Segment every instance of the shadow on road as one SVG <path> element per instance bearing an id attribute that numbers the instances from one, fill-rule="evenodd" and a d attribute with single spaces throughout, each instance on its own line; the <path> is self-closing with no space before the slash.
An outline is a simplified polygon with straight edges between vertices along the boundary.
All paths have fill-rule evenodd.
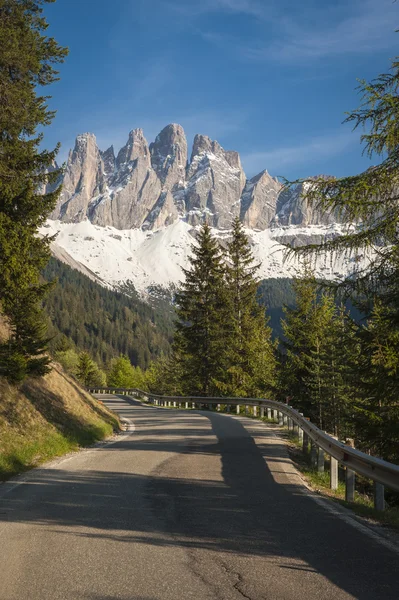
<path id="1" fill-rule="evenodd" d="M 168 452 L 173 455 L 149 476 L 127 472 L 42 470 L 25 485 L 34 488 L 27 507 L 26 496 L 11 493 L 0 500 L 0 520 L 45 524 L 55 531 L 62 527 L 62 534 L 115 540 L 122 544 L 131 542 L 194 549 L 204 549 L 243 556 L 272 557 L 278 561 L 283 579 L 290 570 L 322 574 L 339 588 L 361 600 L 397 600 L 399 583 L 397 555 L 322 508 L 304 493 L 301 485 L 292 483 L 285 473 L 278 470 L 282 479 L 279 484 L 265 461 L 289 463 L 283 444 L 265 428 L 265 444 L 258 446 L 240 421 L 215 413 L 187 413 L 159 410 L 136 405 L 134 411 L 139 435 L 122 439 L 114 445 L 98 452 L 131 451 L 134 472 L 134 453 L 138 451 Z M 190 468 L 197 469 L 204 457 L 221 457 L 222 481 L 183 476 Z M 167 430 L 168 419 L 175 420 L 173 429 Z M 204 418 L 210 421 L 212 432 Z"/>

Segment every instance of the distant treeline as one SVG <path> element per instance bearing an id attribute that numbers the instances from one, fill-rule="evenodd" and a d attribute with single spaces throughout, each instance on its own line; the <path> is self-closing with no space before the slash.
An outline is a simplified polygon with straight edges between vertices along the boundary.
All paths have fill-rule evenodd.
<path id="1" fill-rule="evenodd" d="M 69 347 L 87 351 L 100 366 L 104 366 L 113 358 L 122 354 L 128 356 L 133 365 L 146 369 L 153 360 L 169 353 L 173 332 L 173 310 L 167 302 L 158 299 L 156 310 L 135 295 L 130 296 L 104 288 L 84 275 L 57 260 L 52 258 L 43 272 L 44 280 L 57 282 L 43 303 L 50 321 L 49 334 L 52 338 L 50 345 L 50 351 L 64 350 Z"/>

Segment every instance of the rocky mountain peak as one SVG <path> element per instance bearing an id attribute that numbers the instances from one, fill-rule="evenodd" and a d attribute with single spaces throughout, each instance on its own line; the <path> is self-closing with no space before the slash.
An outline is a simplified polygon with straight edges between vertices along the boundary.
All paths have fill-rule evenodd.
<path id="1" fill-rule="evenodd" d="M 224 154 L 224 150 L 217 141 L 212 140 L 207 136 L 199 134 L 196 134 L 194 139 L 192 152 L 191 159 L 191 163 L 198 157 L 204 154 L 212 153 L 213 154 L 218 155 L 222 153 Z"/>
<path id="2" fill-rule="evenodd" d="M 119 167 L 137 159 L 144 161 L 150 166 L 150 155 L 148 143 L 141 128 L 131 130 L 126 145 L 122 147 L 118 154 L 116 161 L 117 166 Z"/>
<path id="3" fill-rule="evenodd" d="M 99 151 L 94 133 L 85 133 L 77 136 L 74 148 L 69 155 L 63 178 L 63 187 L 58 204 L 52 215 L 53 219 L 78 222 L 87 218 L 94 224 L 125 229 L 135 228 L 156 229 L 167 226 L 182 218 L 192 225 L 200 223 L 206 218 L 211 225 L 222 230 L 229 229 L 234 218 L 238 215 L 248 228 L 260 230 L 282 226 L 328 225 L 337 221 L 337 216 L 308 205 L 304 197 L 304 187 L 284 189 L 281 183 L 265 170 L 247 181 L 238 152 L 223 149 L 219 143 L 204 135 L 197 134 L 194 139 L 190 163 L 187 164 L 187 142 L 184 130 L 180 125 L 173 123 L 166 126 L 149 147 L 142 129 L 134 129 L 129 134 L 127 142 L 120 150 L 116 158 L 113 146 L 104 151 Z"/>
<path id="4" fill-rule="evenodd" d="M 104 173 L 108 178 L 114 174 L 116 162 L 115 154 L 113 145 L 111 145 L 106 151 L 102 152 L 100 151 L 101 156 L 104 164 Z"/>
<path id="5" fill-rule="evenodd" d="M 185 172 L 187 161 L 187 142 L 184 130 L 179 124 L 169 124 L 160 132 L 155 141 L 150 145 L 151 161 L 152 166 L 165 188 L 169 189 L 173 192 L 184 185 Z"/>
<path id="6" fill-rule="evenodd" d="M 270 176 L 266 169 L 246 183 L 242 196 L 241 203 L 241 212 L 240 217 L 245 226 L 252 229 L 264 229 L 268 228 L 276 213 L 277 201 L 283 185 L 277 180 Z"/>

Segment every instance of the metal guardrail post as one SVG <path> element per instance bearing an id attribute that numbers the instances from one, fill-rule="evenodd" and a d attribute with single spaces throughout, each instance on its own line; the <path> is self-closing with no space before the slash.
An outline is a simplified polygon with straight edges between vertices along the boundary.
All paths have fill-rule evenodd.
<path id="1" fill-rule="evenodd" d="M 237 405 L 236 410 L 236 414 L 239 415 L 240 413 L 240 405 Z"/>
<path id="2" fill-rule="evenodd" d="M 384 511 L 385 509 L 385 489 L 383 485 L 377 482 L 374 482 L 374 508 L 378 511 Z"/>
<path id="3" fill-rule="evenodd" d="M 253 408 L 253 416 L 256 417 L 257 417 L 257 408 L 255 405 Z"/>
<path id="4" fill-rule="evenodd" d="M 262 420 L 265 416 L 265 409 L 262 405 L 260 408 L 260 417 Z"/>
<path id="5" fill-rule="evenodd" d="M 323 450 L 319 447 L 318 449 L 317 462 L 317 471 L 320 473 L 324 472 L 325 464 L 324 466 L 325 459 L 325 455 Z"/>
<path id="6" fill-rule="evenodd" d="M 354 502 L 355 498 L 355 472 L 350 469 L 347 466 L 346 470 L 345 475 L 346 490 L 345 488 L 345 500 L 348 502 Z"/>
<path id="7" fill-rule="evenodd" d="M 313 442 L 315 441 L 311 440 L 311 445 L 310 460 L 312 468 L 318 467 L 317 466 L 317 449 L 318 451 L 317 445 Z"/>
<path id="8" fill-rule="evenodd" d="M 303 446 L 304 433 L 302 428 L 298 426 L 298 436 L 299 444 L 300 442 Z"/>
<path id="9" fill-rule="evenodd" d="M 304 431 L 303 434 L 303 442 L 302 446 L 304 454 L 306 455 L 308 454 L 309 446 L 309 437 Z"/>
<path id="10" fill-rule="evenodd" d="M 338 462 L 335 458 L 331 456 L 330 459 L 330 488 L 335 491 L 338 487 Z"/>

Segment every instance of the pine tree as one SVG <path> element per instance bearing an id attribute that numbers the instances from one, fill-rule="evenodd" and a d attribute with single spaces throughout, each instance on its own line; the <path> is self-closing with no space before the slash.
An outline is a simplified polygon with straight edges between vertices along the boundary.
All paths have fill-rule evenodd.
<path id="1" fill-rule="evenodd" d="M 366 326 L 361 329 L 360 338 L 360 348 L 357 369 L 358 400 L 355 407 L 354 416 L 355 438 L 359 447 L 385 459 L 394 462 L 399 462 L 399 334 L 397 328 L 392 328 L 392 313 L 394 309 L 389 309 L 377 300 Z"/>
<path id="2" fill-rule="evenodd" d="M 87 352 L 80 353 L 76 375 L 81 384 L 87 387 L 95 385 L 101 385 L 101 381 L 102 377 L 99 371 L 98 367 Z"/>
<path id="3" fill-rule="evenodd" d="M 226 289 L 228 294 L 229 318 L 228 336 L 226 340 L 225 351 L 227 355 L 227 368 L 224 379 L 220 384 L 220 389 L 226 394 L 232 396 L 258 396 L 264 394 L 271 394 L 275 384 L 275 371 L 276 367 L 275 348 L 271 340 L 271 330 L 267 325 L 264 308 L 259 305 L 257 298 L 258 281 L 256 275 L 259 265 L 254 263 L 254 258 L 240 220 L 236 218 L 233 223 L 232 238 L 227 247 Z"/>
<path id="4" fill-rule="evenodd" d="M 399 327 L 399 103 L 398 95 L 399 77 L 399 60 L 395 57 L 389 73 L 382 74 L 370 82 L 361 81 L 359 87 L 362 98 L 360 108 L 348 114 L 346 121 L 353 123 L 355 129 L 361 127 L 365 133 L 361 137 L 365 153 L 370 157 L 377 157 L 379 163 L 361 174 L 340 178 L 318 178 L 306 182 L 304 200 L 325 211 L 333 211 L 344 219 L 349 226 L 344 234 L 321 244 L 312 244 L 290 250 L 302 256 L 308 256 L 328 252 L 337 255 L 351 255 L 356 266 L 352 274 L 334 286 L 363 299 L 363 309 L 371 315 L 369 323 L 360 336 L 361 344 L 357 374 L 357 382 L 361 398 L 354 416 L 357 441 L 365 448 L 373 448 L 380 456 L 398 458 L 397 446 L 398 442 L 398 415 L 399 379 L 397 375 Z M 366 258 L 365 266 L 360 267 L 362 258 Z"/>
<path id="5" fill-rule="evenodd" d="M 175 396 L 183 395 L 182 385 L 183 377 L 181 370 L 181 362 L 177 359 L 176 354 L 171 357 L 162 357 L 158 360 L 153 362 L 144 374 L 144 389 L 157 394 Z"/>
<path id="6" fill-rule="evenodd" d="M 296 293 L 297 307 L 284 309 L 286 316 L 282 323 L 285 338 L 284 343 L 286 351 L 280 377 L 280 393 L 314 422 L 322 429 L 334 434 L 339 437 L 347 436 L 353 433 L 353 408 L 356 397 L 356 387 L 353 376 L 358 353 L 358 346 L 356 336 L 357 328 L 347 314 L 342 306 L 337 307 L 332 294 L 327 291 L 319 292 L 317 282 L 307 269 L 307 278 L 295 280 L 294 286 Z"/>
<path id="7" fill-rule="evenodd" d="M 217 241 L 212 238 L 210 228 L 206 223 L 199 232 L 197 242 L 192 248 L 193 256 L 189 258 L 191 269 L 184 269 L 185 280 L 176 296 L 177 312 L 178 319 L 173 349 L 175 366 L 181 374 L 182 392 L 207 396 L 217 394 L 217 382 L 222 380 L 226 366 L 225 346 L 226 342 L 226 326 L 228 310 L 225 288 L 223 255 Z"/>
<path id="8" fill-rule="evenodd" d="M 338 255 L 351 255 L 354 260 L 355 270 L 337 286 L 351 293 L 374 295 L 381 298 L 386 305 L 392 307 L 391 317 L 393 326 L 397 326 L 399 322 L 399 127 L 399 102 L 397 93 L 399 82 L 399 60 L 394 59 L 389 73 L 382 74 L 370 82 L 362 80 L 359 86 L 363 101 L 358 109 L 348 114 L 346 122 L 354 123 L 354 129 L 361 127 L 365 132 L 361 137 L 365 153 L 370 157 L 378 157 L 380 163 L 357 175 L 340 178 L 322 177 L 303 181 L 305 191 L 304 200 L 324 211 L 333 211 L 349 225 L 344 234 L 318 244 L 305 245 L 290 250 L 302 256 L 308 256 L 328 252 Z M 365 267 L 360 266 L 362 257 L 368 259 Z"/>
<path id="9" fill-rule="evenodd" d="M 296 306 L 292 308 L 284 307 L 284 318 L 282 322 L 282 327 L 284 338 L 283 367 L 280 371 L 279 386 L 280 400 L 289 402 L 309 416 L 312 409 L 312 403 L 309 396 L 306 380 L 308 373 L 308 358 L 315 346 L 313 330 L 314 332 L 317 321 L 317 293 L 316 282 L 312 273 L 306 270 L 303 278 L 296 278 L 293 285 L 296 298 Z"/>
<path id="10" fill-rule="evenodd" d="M 44 353 L 47 343 L 40 306 L 46 287 L 39 283 L 39 274 L 49 257 L 50 237 L 39 238 L 36 233 L 56 203 L 59 190 L 46 193 L 48 184 L 54 184 L 59 176 L 59 171 L 52 170 L 58 147 L 54 151 L 39 150 L 44 135 L 37 131 L 51 122 L 55 113 L 48 109 L 46 96 L 38 96 L 38 87 L 48 85 L 57 79 L 57 72 L 52 65 L 62 62 L 68 52 L 45 34 L 48 25 L 42 14 L 44 5 L 54 0 L 0 0 L 0 92 L 1 100 L 0 123 L 0 305 L 11 326 L 12 333 L 10 338 L 0 349 L 0 372 L 12 381 L 22 380 L 27 374 L 44 374 L 47 369 L 48 360 Z"/>

